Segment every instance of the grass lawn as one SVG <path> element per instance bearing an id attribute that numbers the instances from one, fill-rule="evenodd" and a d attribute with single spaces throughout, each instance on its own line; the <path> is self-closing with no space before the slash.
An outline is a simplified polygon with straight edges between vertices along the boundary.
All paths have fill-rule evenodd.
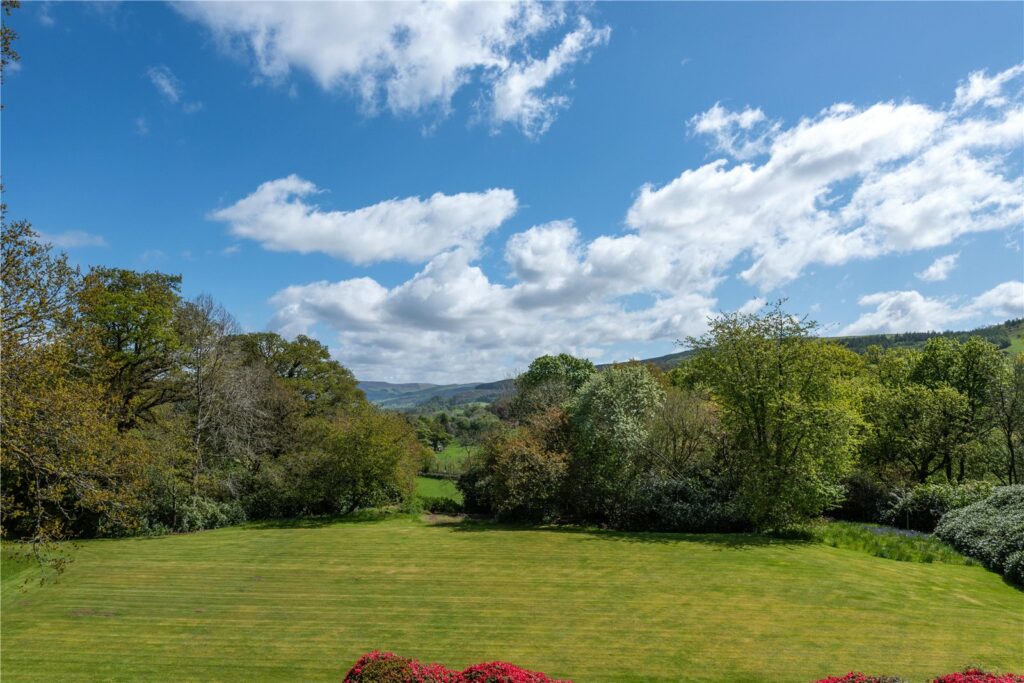
<path id="1" fill-rule="evenodd" d="M 416 478 L 416 494 L 421 497 L 436 498 L 446 498 L 454 500 L 461 504 L 463 500 L 462 494 L 458 489 L 452 480 L 435 479 L 421 476 Z"/>
<path id="2" fill-rule="evenodd" d="M 461 444 L 457 442 L 450 442 L 441 452 L 437 454 L 437 458 L 443 462 L 448 462 L 457 464 L 462 462 L 474 452 L 475 447 Z"/>
<path id="3" fill-rule="evenodd" d="M 753 536 L 692 536 L 511 528 L 395 517 L 357 521 L 252 525 L 179 536 L 83 542 L 60 582 L 19 591 L 14 584 L 31 569 L 6 564 L 2 591 L 2 675 L 4 681 L 139 680 L 336 681 L 361 653 L 377 647 L 455 667 L 501 658 L 578 681 L 801 681 L 853 669 L 898 674 L 916 681 L 976 662 L 994 669 L 1024 671 L 1024 594 L 978 566 L 900 562 L 820 543 L 774 540 Z"/>

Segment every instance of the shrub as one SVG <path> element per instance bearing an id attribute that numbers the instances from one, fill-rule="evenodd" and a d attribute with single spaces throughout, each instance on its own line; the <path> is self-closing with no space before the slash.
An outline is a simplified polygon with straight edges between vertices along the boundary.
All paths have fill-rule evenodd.
<path id="1" fill-rule="evenodd" d="M 994 486 L 989 482 L 973 481 L 960 484 L 936 483 L 920 484 L 904 492 L 893 494 L 888 505 L 882 512 L 881 521 L 894 526 L 931 533 L 943 516 L 949 512 L 983 500 L 991 494 Z"/>
<path id="2" fill-rule="evenodd" d="M 903 683 L 902 679 L 896 677 L 886 676 L 872 676 L 864 674 L 860 672 L 850 672 L 842 676 L 828 677 L 817 681 L 814 683 Z"/>
<path id="3" fill-rule="evenodd" d="M 935 534 L 964 554 L 977 559 L 989 569 L 1004 574 L 1007 579 L 1022 585 L 1021 576 L 1022 559 L 1021 554 L 1024 549 L 1024 484 L 996 488 L 991 495 L 984 500 L 950 512 L 938 524 Z"/>
<path id="4" fill-rule="evenodd" d="M 842 503 L 836 508 L 829 512 L 830 516 L 844 521 L 877 523 L 881 521 L 883 512 L 891 505 L 891 497 L 893 492 L 889 486 L 862 472 L 856 472 L 844 480 L 843 485 L 845 495 Z"/>
<path id="5" fill-rule="evenodd" d="M 450 670 L 438 664 L 422 664 L 416 660 L 402 657 L 390 652 L 381 652 L 376 650 L 361 657 L 347 673 L 343 683 L 462 683 L 463 679 L 460 672 Z"/>
<path id="6" fill-rule="evenodd" d="M 439 664 L 423 664 L 414 659 L 405 658 L 392 653 L 375 650 L 362 656 L 346 674 L 343 683 L 572 683 L 551 679 L 543 673 L 527 670 L 509 663 L 498 661 L 474 665 L 462 671 L 451 670 Z"/>
<path id="7" fill-rule="evenodd" d="M 931 683 L 1024 683 L 1024 675 L 1013 674 L 1009 673 L 1003 674 L 995 674 L 972 668 L 958 673 L 953 673 L 938 677 Z"/>
<path id="8" fill-rule="evenodd" d="M 437 514 L 460 514 L 463 510 L 463 505 L 457 501 L 451 498 L 443 497 L 434 497 L 420 496 L 418 499 L 419 506 L 422 511 Z"/>
<path id="9" fill-rule="evenodd" d="M 496 661 L 472 666 L 461 672 L 462 680 L 466 683 L 569 683 L 551 679 L 544 674 L 539 672 L 530 671 L 508 663 Z"/>
<path id="10" fill-rule="evenodd" d="M 617 528 L 671 532 L 731 532 L 748 530 L 750 526 L 742 506 L 733 492 L 728 490 L 713 478 L 700 473 L 692 473 L 688 476 L 672 479 L 662 479 L 655 476 L 642 478 L 637 482 L 629 502 L 625 509 L 612 520 Z"/>
<path id="11" fill-rule="evenodd" d="M 201 496 L 191 496 L 182 502 L 178 510 L 178 529 L 187 532 L 224 527 L 245 522 L 246 516 L 244 510 L 239 502 L 220 502 Z"/>

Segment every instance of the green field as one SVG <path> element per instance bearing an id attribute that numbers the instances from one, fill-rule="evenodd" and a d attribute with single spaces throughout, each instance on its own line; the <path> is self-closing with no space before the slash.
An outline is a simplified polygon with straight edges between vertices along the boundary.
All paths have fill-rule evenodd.
<path id="1" fill-rule="evenodd" d="M 1024 670 L 1024 595 L 981 567 L 901 562 L 816 543 L 774 540 L 755 536 L 687 536 L 514 528 L 395 517 L 330 523 L 257 524 L 180 536 L 82 542 L 66 574 L 55 584 L 14 587 L 31 570 L 5 564 L 2 601 L 2 675 L 4 681 L 138 680 L 337 681 L 361 652 L 379 647 L 456 667 L 498 658 L 580 681 L 806 681 L 828 673 L 858 669 L 899 674 L 914 680 L 976 662 L 995 669 Z"/>
<path id="2" fill-rule="evenodd" d="M 416 477 L 416 493 L 419 497 L 436 498 L 447 498 L 462 504 L 463 500 L 462 494 L 458 489 L 453 481 L 449 480 L 428 478 L 429 477 Z"/>

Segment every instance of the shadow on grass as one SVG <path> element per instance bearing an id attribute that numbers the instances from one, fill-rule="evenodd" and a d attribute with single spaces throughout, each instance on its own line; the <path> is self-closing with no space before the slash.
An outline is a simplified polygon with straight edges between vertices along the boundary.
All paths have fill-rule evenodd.
<path id="1" fill-rule="evenodd" d="M 259 520 L 246 523 L 236 528 L 246 530 L 291 529 L 316 529 L 339 525 L 358 523 L 362 524 L 414 518 L 412 514 L 390 511 L 368 510 L 360 510 L 347 515 L 302 517 Z"/>
<path id="2" fill-rule="evenodd" d="M 584 540 L 626 543 L 671 545 L 681 543 L 699 543 L 725 549 L 741 549 L 757 547 L 796 547 L 810 544 L 814 541 L 807 534 L 766 535 L 750 533 L 687 533 L 665 532 L 636 532 L 567 525 L 539 525 L 503 523 L 484 519 L 464 518 L 449 518 L 433 522 L 432 526 L 445 527 L 457 533 L 492 532 L 516 532 L 531 531 L 583 536 Z"/>

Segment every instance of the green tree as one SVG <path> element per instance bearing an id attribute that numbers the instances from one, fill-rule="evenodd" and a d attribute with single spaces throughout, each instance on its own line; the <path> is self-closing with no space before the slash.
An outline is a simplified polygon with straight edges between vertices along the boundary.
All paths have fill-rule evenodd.
<path id="1" fill-rule="evenodd" d="M 0 331 L 3 359 L 0 369 L 3 410 L 0 419 L 0 480 L 2 484 L 0 535 L 28 540 L 27 549 L 47 566 L 60 569 L 64 560 L 53 552 L 52 542 L 73 534 L 84 525 L 94 531 L 97 518 L 117 519 L 120 527 L 130 527 L 129 512 L 135 507 L 131 485 L 136 475 L 135 463 L 116 437 L 103 388 L 90 378 L 71 372 L 75 348 L 81 344 L 70 328 L 81 278 L 62 255 L 55 255 L 26 222 L 7 223 L 4 208 L 0 207 L 4 219 L 2 233 L 2 325 Z"/>
<path id="2" fill-rule="evenodd" d="M 1024 401 L 1024 354 L 1018 354 L 1013 358 L 1004 360 L 999 367 L 994 380 L 989 387 L 990 404 L 996 429 L 999 434 L 1002 448 L 1003 460 L 993 468 L 997 476 L 1003 483 L 1011 485 L 1024 482 Z"/>
<path id="3" fill-rule="evenodd" d="M 741 492 L 752 522 L 760 529 L 778 529 L 816 516 L 842 500 L 841 478 L 851 469 L 857 440 L 859 419 L 852 382 L 859 361 L 851 351 L 812 336 L 817 324 L 786 314 L 778 303 L 763 314 L 724 314 L 711 320 L 708 334 L 687 341 L 697 351 L 685 369 L 690 384 L 707 387 L 733 443 L 732 462 L 739 475 Z"/>
<path id="4" fill-rule="evenodd" d="M 574 357 L 565 353 L 555 356 L 547 355 L 536 358 L 525 372 L 518 376 L 515 381 L 516 394 L 512 401 L 512 411 L 518 418 L 523 419 L 534 413 L 543 412 L 552 407 L 562 405 L 574 396 L 595 372 L 594 364 L 587 360 Z"/>
<path id="5" fill-rule="evenodd" d="M 665 398 L 665 390 L 647 368 L 637 363 L 628 363 L 614 366 L 591 377 L 579 390 L 568 406 L 574 437 L 574 446 L 569 478 L 570 499 L 577 515 L 596 521 L 610 520 L 627 501 L 634 483 L 648 461 L 652 423 Z"/>
<path id="6" fill-rule="evenodd" d="M 140 420 L 152 420 L 154 408 L 179 400 L 181 391 L 174 374 L 181 344 L 174 322 L 179 303 L 180 277 L 157 272 L 139 272 L 123 269 L 99 267 L 92 269 L 85 278 L 79 296 L 80 332 L 90 343 L 82 349 L 82 361 L 88 374 L 104 384 L 115 407 L 118 431 L 124 432 L 134 428 Z"/>
<path id="7" fill-rule="evenodd" d="M 316 340 L 300 334 L 294 341 L 288 341 L 272 331 L 240 335 L 236 340 L 245 363 L 262 362 L 303 398 L 307 415 L 329 416 L 338 412 L 358 407 L 365 402 L 365 396 L 351 372 L 339 363 L 331 359 L 328 348 Z"/>

